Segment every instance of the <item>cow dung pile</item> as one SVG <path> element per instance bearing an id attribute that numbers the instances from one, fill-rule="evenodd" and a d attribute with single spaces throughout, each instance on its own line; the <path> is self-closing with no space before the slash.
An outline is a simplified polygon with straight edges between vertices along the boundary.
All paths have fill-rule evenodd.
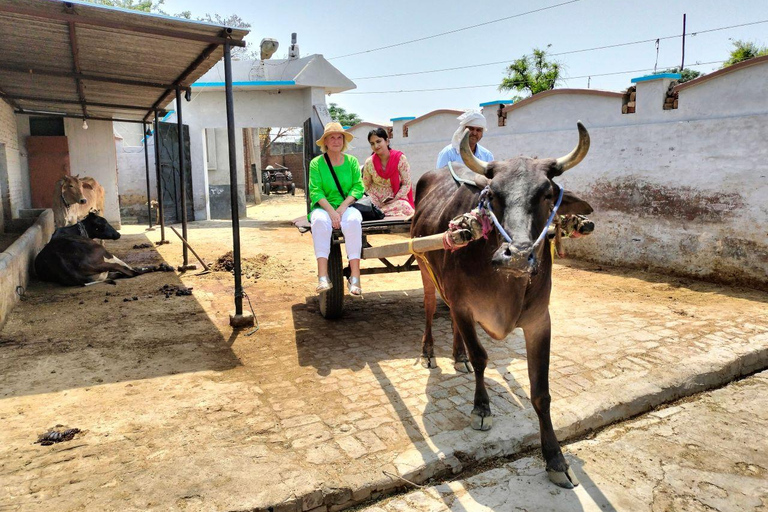
<path id="1" fill-rule="evenodd" d="M 52 429 L 49 431 L 39 435 L 36 443 L 39 443 L 44 446 L 48 446 L 53 444 L 72 440 L 76 434 L 81 432 L 80 429 L 74 428 L 60 430 Z M 62 427 L 62 425 L 57 425 L 56 428 Z"/>
<path id="2" fill-rule="evenodd" d="M 161 287 L 159 291 L 164 294 L 167 299 L 172 295 L 179 296 L 183 296 L 192 295 L 193 287 L 186 287 L 182 285 L 174 285 L 166 284 Z"/>
<path id="3" fill-rule="evenodd" d="M 259 254 L 251 258 L 241 258 L 241 273 L 243 277 L 255 280 L 262 278 L 269 279 L 280 278 L 284 276 L 288 269 L 278 259 L 265 254 Z M 213 271 L 234 273 L 234 263 L 233 252 L 229 251 L 217 259 L 217 261 L 210 267 Z"/>

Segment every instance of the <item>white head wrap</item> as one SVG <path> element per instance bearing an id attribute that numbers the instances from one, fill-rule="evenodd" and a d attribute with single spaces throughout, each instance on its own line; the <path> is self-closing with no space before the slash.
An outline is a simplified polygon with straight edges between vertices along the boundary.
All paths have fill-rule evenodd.
<path id="1" fill-rule="evenodd" d="M 485 131 L 487 127 L 486 119 L 482 113 L 476 110 L 470 110 L 456 118 L 460 123 L 458 128 L 452 138 L 452 147 L 458 151 L 463 135 L 463 133 L 467 126 L 480 127 Z"/>

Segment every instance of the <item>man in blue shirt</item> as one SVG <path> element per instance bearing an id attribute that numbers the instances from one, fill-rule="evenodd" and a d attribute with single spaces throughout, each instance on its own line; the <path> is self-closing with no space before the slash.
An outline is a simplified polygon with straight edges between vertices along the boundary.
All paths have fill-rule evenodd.
<path id="1" fill-rule="evenodd" d="M 459 126 L 452 139 L 452 143 L 445 147 L 439 154 L 437 159 L 436 168 L 439 169 L 447 166 L 449 162 L 456 162 L 463 164 L 459 151 L 459 147 L 465 128 L 470 129 L 469 138 L 470 148 L 478 159 L 488 162 L 494 160 L 493 154 L 478 143 L 481 140 L 487 125 L 485 117 L 480 112 L 474 111 L 468 111 L 457 118 L 460 122 Z"/>

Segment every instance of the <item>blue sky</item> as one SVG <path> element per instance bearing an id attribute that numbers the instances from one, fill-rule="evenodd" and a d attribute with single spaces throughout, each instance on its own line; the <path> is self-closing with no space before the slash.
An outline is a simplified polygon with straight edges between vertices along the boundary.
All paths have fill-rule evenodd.
<path id="1" fill-rule="evenodd" d="M 297 32 L 301 54 L 320 53 L 356 83 L 358 89 L 328 98 L 366 120 L 383 123 L 393 117 L 417 116 L 439 108 L 477 108 L 479 103 L 510 97 L 495 88 L 504 75 L 505 64 L 488 65 L 459 70 L 377 79 L 361 79 L 365 77 L 457 67 L 513 60 L 537 47 L 558 53 L 653 39 L 648 42 L 599 50 L 567 54 L 555 57 L 564 67 L 566 77 L 591 76 L 590 88 L 618 91 L 625 89 L 633 77 L 647 75 L 657 62 L 655 39 L 681 35 L 683 13 L 687 14 L 685 65 L 705 73 L 720 68 L 720 64 L 693 65 L 726 59 L 732 47 L 731 40 L 742 39 L 768 46 L 768 22 L 713 32 L 707 30 L 768 20 L 768 0 L 643 0 L 639 1 L 595 0 L 556 0 L 523 2 L 426 0 L 375 2 L 337 1 L 313 2 L 293 0 L 270 2 L 246 0 L 166 0 L 164 9 L 171 13 L 190 9 L 195 16 L 214 11 L 222 15 L 235 13 L 253 25 L 247 40 L 255 48 L 263 37 L 273 37 L 281 43 L 276 58 L 286 55 L 292 32 Z M 681 58 L 681 37 L 659 41 L 658 69 L 679 65 Z M 426 40 L 347 57 L 341 56 L 509 17 L 538 9 L 544 10 Z M 407 93 L 382 93 L 388 91 L 479 86 L 489 84 L 493 86 Z M 559 87 L 587 88 L 587 77 L 567 79 Z M 594 76 L 628 70 L 625 74 Z"/>

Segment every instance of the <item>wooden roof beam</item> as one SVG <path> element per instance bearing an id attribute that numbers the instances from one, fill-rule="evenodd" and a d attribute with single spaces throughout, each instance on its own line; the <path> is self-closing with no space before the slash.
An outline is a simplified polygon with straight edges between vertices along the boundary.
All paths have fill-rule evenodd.
<path id="1" fill-rule="evenodd" d="M 172 84 L 139 80 L 127 79 L 112 77 L 89 73 L 84 73 L 41 70 L 23 66 L 16 66 L 0 64 L 0 72 L 4 71 L 25 74 L 66 78 L 78 78 L 81 80 L 92 81 L 142 87 L 169 89 L 175 89 L 176 85 Z M 184 91 L 191 90 L 191 86 L 181 86 Z"/>
<path id="2" fill-rule="evenodd" d="M 0 93 L 0 97 L 10 100 L 23 101 L 27 101 L 51 104 L 74 105 L 83 105 L 82 101 L 78 100 L 71 100 L 52 98 L 17 95 L 9 95 L 4 93 Z M 112 108 L 130 110 L 146 111 L 148 107 L 144 106 L 123 104 L 119 104 L 95 102 L 88 102 L 87 105 L 93 107 Z M 89 116 L 85 112 L 84 116 Z"/>
<path id="3" fill-rule="evenodd" d="M 73 69 L 75 74 L 80 75 L 81 71 L 79 55 L 79 48 L 77 42 L 75 23 L 71 21 L 68 23 L 70 43 L 73 61 Z M 81 105 L 82 110 L 84 117 L 87 117 L 87 111 L 85 94 L 83 85 L 81 79 L 76 77 L 75 79 L 77 90 Z"/>

